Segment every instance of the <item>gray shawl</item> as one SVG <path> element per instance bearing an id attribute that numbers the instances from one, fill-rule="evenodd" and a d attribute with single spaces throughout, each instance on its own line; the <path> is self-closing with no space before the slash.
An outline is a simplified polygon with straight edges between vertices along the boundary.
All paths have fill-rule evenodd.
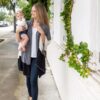
<path id="1" fill-rule="evenodd" d="M 29 40 L 26 47 L 26 52 L 22 52 L 22 56 L 21 54 L 22 58 L 22 62 L 28 64 L 26 65 L 30 65 L 31 61 L 31 52 L 32 38 L 32 30 L 33 20 L 31 20 L 27 22 L 28 28 L 27 34 L 29 38 Z M 50 31 L 48 26 L 43 24 L 40 25 L 44 32 L 46 37 L 47 37 L 47 40 L 51 40 Z M 39 46 L 39 42 L 40 38 L 39 40 L 40 36 L 40 34 L 37 30 L 36 37 L 36 49 L 38 52 Z"/>

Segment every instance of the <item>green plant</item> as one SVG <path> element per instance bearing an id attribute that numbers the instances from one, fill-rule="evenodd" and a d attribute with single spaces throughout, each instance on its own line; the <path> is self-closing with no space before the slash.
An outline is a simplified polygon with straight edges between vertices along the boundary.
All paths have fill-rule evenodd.
<path id="1" fill-rule="evenodd" d="M 13 16 L 7 15 L 5 19 L 5 21 L 9 22 L 10 24 L 13 23 Z"/>
<path id="2" fill-rule="evenodd" d="M 23 9 L 24 15 L 25 13 L 25 17 L 28 21 L 31 17 L 31 12 L 30 14 L 32 5 L 38 2 L 42 2 L 40 3 L 44 4 L 45 8 L 46 7 L 48 13 L 49 19 L 50 17 L 50 12 L 49 8 L 51 4 L 50 1 L 52 0 L 28 0 L 29 2 L 29 4 L 25 7 Z"/>
<path id="3" fill-rule="evenodd" d="M 80 76 L 84 77 L 88 77 L 90 75 L 90 71 L 91 71 L 89 67 L 88 68 L 88 63 L 92 54 L 90 50 L 88 48 L 88 44 L 85 42 L 80 42 L 80 44 L 75 44 L 74 41 L 72 34 L 71 27 L 71 16 L 73 5 L 73 0 L 65 0 L 64 3 L 64 8 L 62 12 L 61 13 L 62 20 L 63 20 L 66 33 L 67 38 L 65 46 L 65 50 L 63 54 L 61 54 L 60 59 L 60 60 L 65 61 L 64 57 L 67 55 L 68 59 L 68 63 L 70 67 L 74 68 L 80 75 Z"/>
<path id="4" fill-rule="evenodd" d="M 18 0 L 17 2 L 17 6 L 21 8 L 23 8 L 27 6 L 28 2 L 24 0 Z"/>
<path id="5" fill-rule="evenodd" d="M 3 21 L 6 17 L 6 13 L 1 11 L 0 12 L 0 21 Z"/>
<path id="6" fill-rule="evenodd" d="M 29 20 L 31 17 L 31 5 L 29 3 L 27 6 L 23 8 L 23 12 L 26 19 L 27 20 Z"/>

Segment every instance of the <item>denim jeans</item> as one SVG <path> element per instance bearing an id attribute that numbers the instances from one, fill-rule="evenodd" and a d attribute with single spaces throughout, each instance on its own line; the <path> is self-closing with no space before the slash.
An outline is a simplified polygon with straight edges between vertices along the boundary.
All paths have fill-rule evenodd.
<path id="1" fill-rule="evenodd" d="M 38 98 L 38 76 L 36 64 L 36 58 L 32 58 L 31 67 L 31 71 L 30 75 L 26 76 L 27 87 L 28 89 L 29 96 L 33 97 L 32 98 L 32 100 L 37 100 Z"/>

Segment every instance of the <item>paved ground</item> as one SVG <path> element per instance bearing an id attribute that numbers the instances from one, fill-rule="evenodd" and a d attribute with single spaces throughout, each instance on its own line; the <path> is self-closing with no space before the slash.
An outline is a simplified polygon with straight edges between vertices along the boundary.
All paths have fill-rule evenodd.
<path id="1" fill-rule="evenodd" d="M 14 91 L 16 90 L 18 83 L 19 85 L 18 80 L 19 82 L 18 77 L 18 72 L 15 66 L 16 64 L 16 56 L 15 52 L 17 52 L 17 50 L 16 43 L 12 41 L 14 41 L 12 34 L 7 35 L 9 34 L 5 35 L 7 36 L 2 35 L 0 38 L 6 39 L 5 40 L 5 41 L 1 43 L 0 44 L 0 100 L 16 100 L 16 97 L 11 95 L 14 95 Z"/>
<path id="2" fill-rule="evenodd" d="M 10 27 L 0 27 L 0 36 L 2 36 L 8 34 L 8 32 L 12 31 L 13 30 L 13 26 L 8 26 Z"/>
<path id="3" fill-rule="evenodd" d="M 11 31 L 12 28 L 9 29 L 9 26 L 7 31 L 7 27 L 5 31 L 3 30 L 5 29 L 0 29 L 0 39 L 4 39 L 4 41 L 0 43 L 0 100 L 28 100 L 27 97 L 28 99 L 27 91 L 25 83 L 25 77 L 18 71 L 16 63 L 17 61 L 17 44 L 15 40 L 14 33 L 12 32 Z M 54 82 L 52 74 L 49 66 L 47 64 L 47 74 L 43 76 L 43 77 L 39 79 L 39 99 L 37 100 L 60 100 L 59 94 L 56 87 L 55 82 Z"/>

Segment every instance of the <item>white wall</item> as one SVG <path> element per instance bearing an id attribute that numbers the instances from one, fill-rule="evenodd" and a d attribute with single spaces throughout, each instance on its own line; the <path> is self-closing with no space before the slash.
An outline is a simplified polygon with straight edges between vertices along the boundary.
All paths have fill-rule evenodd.
<path id="1" fill-rule="evenodd" d="M 53 21 L 54 25 L 53 25 L 54 27 L 51 26 L 52 30 L 51 28 L 52 31 L 50 32 L 54 32 L 53 37 L 53 39 L 50 45 L 48 46 L 47 51 L 48 51 L 47 54 L 48 59 L 50 64 L 50 68 L 51 67 L 54 78 L 57 85 L 57 87 L 61 96 L 62 100 L 66 100 L 66 89 L 65 89 L 67 85 L 65 87 L 65 84 L 67 84 L 67 79 L 66 75 L 67 71 L 67 68 L 65 63 L 59 60 L 59 58 L 62 52 L 63 52 L 59 46 L 60 45 L 63 43 L 63 35 L 65 35 L 64 33 L 64 29 L 62 19 L 61 21 L 60 13 L 62 9 L 63 5 L 62 0 L 54 0 L 54 20 L 53 18 L 54 22 Z"/>
<path id="2" fill-rule="evenodd" d="M 52 41 L 48 47 L 47 50 L 47 56 L 52 72 L 58 89 L 62 100 L 100 100 L 100 94 L 99 96 L 100 91 L 100 87 L 98 83 L 90 77 L 88 79 L 84 79 L 80 77 L 78 73 L 74 70 L 70 68 L 69 68 L 67 64 L 63 62 L 58 59 L 62 52 L 63 52 L 62 47 L 63 39 L 65 31 L 62 23 L 60 15 L 60 11 L 62 10 L 62 0 L 54 0 L 54 36 Z M 87 42 L 89 44 L 89 48 L 93 50 L 98 46 L 95 46 L 96 42 L 96 40 L 97 39 L 93 38 L 98 36 L 94 34 L 97 32 L 97 27 L 96 29 L 97 24 L 96 20 L 97 16 L 97 0 L 75 0 L 75 4 L 73 9 L 72 18 L 72 30 L 75 42 L 78 43 L 81 41 Z M 95 44 L 94 42 L 95 40 Z"/>
<path id="3" fill-rule="evenodd" d="M 90 24 L 91 16 L 90 18 L 91 12 L 90 10 L 91 8 L 90 2 L 91 3 L 90 1 L 92 0 L 75 0 L 74 7 L 73 5 L 72 20 L 72 32 L 74 37 L 75 43 L 78 43 L 82 41 L 87 42 L 90 46 Z"/>
<path id="4" fill-rule="evenodd" d="M 54 0 L 54 38 L 53 36 L 54 41 L 56 41 L 60 46 L 62 44 L 63 40 L 64 37 L 62 37 L 66 34 L 64 34 L 64 30 L 63 23 L 61 19 L 60 12 L 62 11 L 63 5 L 62 0 Z"/>
<path id="5" fill-rule="evenodd" d="M 57 0 L 54 0 L 54 39 L 59 45 L 61 43 L 60 38 L 61 40 L 60 35 L 61 35 L 60 32 L 60 13 L 59 13 L 61 10 L 61 6 L 58 5 L 61 4 L 61 0 L 55 1 Z"/>
<path id="6" fill-rule="evenodd" d="M 100 0 L 92 0 L 91 5 L 91 29 L 90 34 L 92 35 L 90 35 L 91 49 L 93 52 L 94 53 L 93 58 L 97 64 L 97 69 L 100 69 L 100 65 L 99 58 L 100 54 L 99 56 L 100 48 L 100 28 L 99 30 L 100 26 L 100 6 L 99 8 L 100 4 Z"/>
<path id="7" fill-rule="evenodd" d="M 98 33 L 97 39 L 98 47 L 97 45 L 97 49 L 100 53 L 100 0 L 96 0 L 98 1 L 97 4 L 97 35 Z"/>
<path id="8" fill-rule="evenodd" d="M 99 0 L 75 0 L 75 3 L 73 8 L 72 17 L 72 31 L 74 38 L 75 43 L 77 43 L 82 42 L 80 41 L 87 42 L 89 47 L 89 48 L 93 53 L 92 61 L 97 63 L 96 69 L 100 69 L 99 58 L 100 41 L 99 37 L 100 37 L 98 24 L 99 24 L 98 22 L 99 18 L 98 13 L 100 10 L 98 10 L 99 8 L 98 6 L 100 5 L 97 1 Z"/>
<path id="9" fill-rule="evenodd" d="M 66 90 L 68 85 L 67 84 L 67 68 L 65 63 L 59 60 L 59 58 L 62 52 L 63 52 L 61 48 L 59 46 L 55 41 L 52 41 L 48 47 L 47 49 L 48 53 L 47 51 L 47 56 L 50 66 L 51 69 L 56 83 L 57 87 L 59 91 L 59 93 L 62 99 L 60 100 L 67 100 L 66 93 L 67 91 Z"/>
<path id="10" fill-rule="evenodd" d="M 97 35 L 98 37 L 97 32 L 97 0 L 92 0 L 91 5 L 91 24 L 90 22 L 91 26 L 91 31 L 90 32 L 91 36 L 90 34 L 91 39 L 90 37 L 91 43 L 91 51 L 92 49 L 95 53 L 97 50 L 97 44 L 98 46 L 97 41 Z"/>

